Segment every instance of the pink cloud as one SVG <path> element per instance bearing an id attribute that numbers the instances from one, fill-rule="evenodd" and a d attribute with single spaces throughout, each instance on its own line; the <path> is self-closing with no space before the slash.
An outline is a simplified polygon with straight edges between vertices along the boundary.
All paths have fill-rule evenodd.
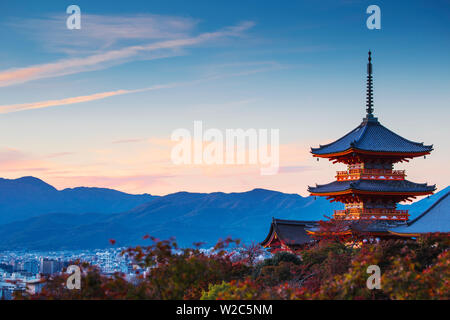
<path id="1" fill-rule="evenodd" d="M 100 175 L 96 176 L 53 176 L 46 178 L 50 183 L 54 184 L 59 188 L 71 188 L 80 186 L 91 187 L 97 187 L 110 188 L 131 193 L 149 193 L 151 189 L 152 191 L 165 184 L 164 179 L 172 177 L 169 175 L 159 174 L 149 175 L 145 175 L 103 176 Z"/>
<path id="2" fill-rule="evenodd" d="M 10 113 L 15 112 L 59 106 L 81 103 L 103 99 L 110 97 L 127 94 L 174 88 L 176 87 L 192 85 L 204 82 L 216 80 L 221 78 L 243 76 L 260 72 L 272 71 L 274 69 L 258 69 L 256 70 L 250 70 L 237 73 L 223 74 L 201 79 L 183 82 L 177 82 L 166 84 L 155 85 L 150 87 L 130 90 L 119 89 L 121 90 L 104 92 L 81 96 L 59 99 L 27 103 L 7 105 L 0 105 L 0 114 Z"/>
<path id="3" fill-rule="evenodd" d="M 311 170 L 312 167 L 310 166 L 300 166 L 296 165 L 298 166 L 281 166 L 279 169 L 279 173 L 286 173 L 301 172 L 309 170 Z"/>
<path id="4" fill-rule="evenodd" d="M 73 153 L 75 152 L 58 152 L 56 153 L 52 153 L 48 155 L 47 154 L 47 158 L 54 158 L 66 156 L 75 154 Z"/>
<path id="5" fill-rule="evenodd" d="M 81 103 L 103 99 L 114 96 L 133 93 L 156 90 L 168 88 L 172 88 L 182 84 L 173 83 L 175 84 L 157 85 L 151 87 L 131 90 L 120 90 L 98 93 L 87 95 L 67 98 L 28 103 L 21 104 L 5 105 L 0 105 L 0 113 L 8 113 L 29 110 L 60 106 Z"/>
<path id="6" fill-rule="evenodd" d="M 47 163 L 27 153 L 14 149 L 8 148 L 0 149 L 0 172 L 33 172 L 37 171 L 40 172 L 49 170 Z"/>
<path id="7" fill-rule="evenodd" d="M 115 144 L 119 144 L 134 143 L 145 141 L 145 139 L 141 139 L 135 138 L 137 139 L 126 139 L 116 140 L 111 143 Z"/>
<path id="8" fill-rule="evenodd" d="M 118 91 L 113 91 L 93 94 L 89 95 L 74 97 L 56 100 L 50 100 L 38 102 L 19 104 L 8 105 L 4 105 L 0 106 L 0 113 L 8 113 L 27 110 L 38 109 L 50 107 L 57 106 L 72 104 L 85 102 L 102 99 L 113 96 L 118 95 L 129 93 L 129 91 L 125 90 L 116 90 Z"/>

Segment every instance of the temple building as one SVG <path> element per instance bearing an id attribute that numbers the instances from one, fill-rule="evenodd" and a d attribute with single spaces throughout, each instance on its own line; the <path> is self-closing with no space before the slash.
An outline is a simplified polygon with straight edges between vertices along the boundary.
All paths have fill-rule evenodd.
<path id="1" fill-rule="evenodd" d="M 405 171 L 394 169 L 395 164 L 409 161 L 414 158 L 429 155 L 434 146 L 408 140 L 388 129 L 374 116 L 373 95 L 372 58 L 369 50 L 367 73 L 366 114 L 360 125 L 339 139 L 331 143 L 311 149 L 312 155 L 318 159 L 325 158 L 334 163 L 342 163 L 348 166 L 346 171 L 337 171 L 336 180 L 330 183 L 307 188 L 312 196 L 323 196 L 332 202 L 337 201 L 344 204 L 344 210 L 335 210 L 331 220 L 341 225 L 339 232 L 351 236 L 386 238 L 398 237 L 403 231 L 419 223 L 417 221 L 408 227 L 398 227 L 406 224 L 409 218 L 408 210 L 398 210 L 397 203 L 405 201 L 411 201 L 417 197 L 429 195 L 435 191 L 436 187 L 425 183 L 417 183 L 407 180 Z M 310 241 L 304 234 L 311 236 L 320 236 L 324 231 L 318 226 L 318 222 L 294 221 L 286 221 L 273 219 L 269 234 L 261 244 L 266 247 L 282 249 L 288 247 L 291 242 L 295 248 Z"/>
<path id="2" fill-rule="evenodd" d="M 334 219 L 356 220 L 365 219 L 374 220 L 407 221 L 409 217 L 407 210 L 396 210 L 397 203 L 403 201 L 410 201 L 416 197 L 432 194 L 435 189 L 435 185 L 420 184 L 405 180 L 406 175 L 404 170 L 394 170 L 394 164 L 421 156 L 425 156 L 433 150 L 433 146 L 407 140 L 383 126 L 373 114 L 373 93 L 371 53 L 369 51 L 369 61 L 367 67 L 367 92 L 366 109 L 367 113 L 361 124 L 341 138 L 329 144 L 310 149 L 314 157 L 326 158 L 334 163 L 340 162 L 347 165 L 347 171 L 337 171 L 336 181 L 323 185 L 307 188 L 312 196 L 323 196 L 332 201 L 338 201 L 345 204 L 345 209 L 334 212 Z"/>
<path id="3" fill-rule="evenodd" d="M 448 192 L 438 200 L 424 212 L 416 218 L 412 220 L 405 225 L 388 230 L 391 234 L 402 237 L 415 237 L 431 233 L 449 233 L 450 219 L 450 192 Z"/>
<path id="4" fill-rule="evenodd" d="M 294 251 L 300 248 L 305 244 L 310 242 L 312 240 L 307 231 L 308 229 L 317 227 L 319 223 L 312 221 L 305 221 L 289 220 L 273 219 L 271 225 L 269 233 L 266 238 L 261 244 L 263 247 L 267 247 L 273 250 L 289 250 Z"/>

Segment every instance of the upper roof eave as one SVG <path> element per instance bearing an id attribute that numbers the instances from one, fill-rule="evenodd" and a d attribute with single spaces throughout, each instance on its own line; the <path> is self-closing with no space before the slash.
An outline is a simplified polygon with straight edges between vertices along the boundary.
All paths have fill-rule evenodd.
<path id="1" fill-rule="evenodd" d="M 365 149 L 352 148 L 346 149 L 342 151 L 330 153 L 316 153 L 311 150 L 311 154 L 312 153 L 314 157 L 318 157 L 327 158 L 336 157 L 346 155 L 351 153 L 372 154 L 377 154 L 389 156 L 402 156 L 406 157 L 411 156 L 419 156 L 429 154 L 432 150 L 433 152 L 433 145 L 429 145 L 431 146 L 423 146 L 429 148 L 429 150 L 427 151 L 413 152 L 400 152 L 384 151 L 364 150 Z"/>
<path id="2" fill-rule="evenodd" d="M 339 194 L 353 192 L 362 192 L 398 194 L 428 194 L 434 192 L 436 189 L 436 185 L 429 185 L 425 183 L 416 183 L 405 180 L 398 181 L 380 180 L 354 180 L 352 181 L 335 181 L 327 184 L 319 185 L 315 187 L 308 187 L 308 191 L 313 195 L 320 195 Z"/>
<path id="3" fill-rule="evenodd" d="M 331 157 L 342 153 L 361 152 L 388 153 L 403 155 L 411 154 L 416 155 L 427 154 L 433 150 L 433 145 L 425 145 L 422 143 L 412 141 L 404 138 L 380 124 L 378 121 L 363 121 L 360 125 L 342 137 L 326 145 L 321 145 L 317 148 L 311 147 L 311 153 L 317 157 Z"/>

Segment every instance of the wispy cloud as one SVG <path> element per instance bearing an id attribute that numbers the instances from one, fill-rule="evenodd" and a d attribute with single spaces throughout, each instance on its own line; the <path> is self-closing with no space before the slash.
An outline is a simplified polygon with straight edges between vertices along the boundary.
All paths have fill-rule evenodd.
<path id="1" fill-rule="evenodd" d="M 288 173 L 301 172 L 309 170 L 313 170 L 311 166 L 303 165 L 301 166 L 281 166 L 279 169 L 279 173 Z"/>
<path id="2" fill-rule="evenodd" d="M 26 172 L 28 175 L 33 172 L 49 171 L 48 163 L 39 159 L 35 156 L 17 149 L 11 148 L 0 148 L 0 172 Z"/>
<path id="3" fill-rule="evenodd" d="M 95 100 L 102 99 L 113 96 L 118 95 L 129 93 L 129 90 L 117 90 L 108 92 L 98 93 L 90 95 L 74 97 L 56 100 L 51 100 L 38 102 L 0 106 L 0 113 L 8 113 L 27 110 L 37 109 L 50 107 L 55 106 L 59 106 L 78 103 L 86 102 Z"/>
<path id="4" fill-rule="evenodd" d="M 101 187 L 112 188 L 125 191 L 126 192 L 148 192 L 151 187 L 156 187 L 160 184 L 165 182 L 163 181 L 172 177 L 172 175 L 158 174 L 154 174 L 152 175 L 135 175 L 113 176 L 90 175 L 78 176 L 70 176 L 69 178 L 64 176 L 54 176 L 48 180 L 56 183 L 58 186 L 69 187 L 78 186 Z M 69 181 L 70 185 L 66 185 Z"/>
<path id="5" fill-rule="evenodd" d="M 37 109 L 74 104 L 98 100 L 120 95 L 142 92 L 173 88 L 183 86 L 194 85 L 200 83 L 229 77 L 244 76 L 251 75 L 256 73 L 270 71 L 281 67 L 271 68 L 262 68 L 251 70 L 245 70 L 241 72 L 225 74 L 217 74 L 217 75 L 201 79 L 183 82 L 178 82 L 166 84 L 156 85 L 149 87 L 130 90 L 126 90 L 122 89 L 113 91 L 104 92 L 81 96 L 65 98 L 64 99 L 48 100 L 44 101 L 9 105 L 0 105 L 0 114 L 3 114 L 22 111 Z"/>
<path id="6" fill-rule="evenodd" d="M 144 57 L 147 59 L 155 59 L 176 54 L 177 50 L 187 47 L 198 45 L 202 43 L 225 37 L 232 37 L 239 36 L 246 30 L 254 26 L 254 22 L 244 22 L 234 26 L 225 28 L 215 32 L 205 33 L 192 37 L 165 40 L 143 45 L 128 46 L 117 49 L 113 49 L 79 58 L 75 57 L 61 60 L 55 62 L 16 69 L 11 69 L 0 72 L 0 87 L 16 84 L 38 79 L 62 76 L 82 72 L 102 69 L 112 65 L 123 63 L 139 57 L 142 55 L 151 55 Z"/>
<path id="7" fill-rule="evenodd" d="M 52 153 L 48 155 L 47 154 L 47 158 L 55 158 L 67 156 L 72 155 L 75 153 L 73 152 L 55 152 L 57 153 Z"/>
<path id="8" fill-rule="evenodd" d="M 151 14 L 113 15 L 97 15 L 82 13 L 82 29 L 74 31 L 66 29 L 66 16 L 62 15 L 51 15 L 41 18 L 7 20 L 2 24 L 20 32 L 23 36 L 28 37 L 33 40 L 39 38 L 39 44 L 44 46 L 44 49 L 49 49 L 53 51 L 68 53 L 92 52 L 107 48 L 113 47 L 121 44 L 121 42 L 137 40 L 155 40 L 185 38 L 191 34 L 198 21 L 192 18 Z"/>
<path id="9" fill-rule="evenodd" d="M 142 139 L 137 138 L 133 139 L 126 139 L 116 140 L 111 143 L 115 144 L 121 144 L 136 143 L 146 141 L 146 139 Z"/>
<path id="10" fill-rule="evenodd" d="M 55 100 L 50 100 L 38 102 L 26 103 L 22 104 L 4 105 L 0 105 L 0 114 L 44 108 L 74 104 L 98 100 L 114 96 L 127 94 L 139 92 L 149 91 L 173 87 L 179 84 L 168 84 L 166 85 L 158 85 L 146 88 L 131 90 L 120 90 L 97 93 L 89 95 L 80 96 L 61 99 Z"/>

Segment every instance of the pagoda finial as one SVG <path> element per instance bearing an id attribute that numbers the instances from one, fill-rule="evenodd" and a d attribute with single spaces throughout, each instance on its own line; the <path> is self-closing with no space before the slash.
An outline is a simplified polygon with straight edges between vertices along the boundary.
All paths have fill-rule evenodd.
<path id="1" fill-rule="evenodd" d="M 367 75 L 367 89 L 366 104 L 367 110 L 366 108 L 367 114 L 367 118 L 372 118 L 374 109 L 373 108 L 373 91 L 372 74 L 371 51 L 369 50 L 368 54 Z"/>

